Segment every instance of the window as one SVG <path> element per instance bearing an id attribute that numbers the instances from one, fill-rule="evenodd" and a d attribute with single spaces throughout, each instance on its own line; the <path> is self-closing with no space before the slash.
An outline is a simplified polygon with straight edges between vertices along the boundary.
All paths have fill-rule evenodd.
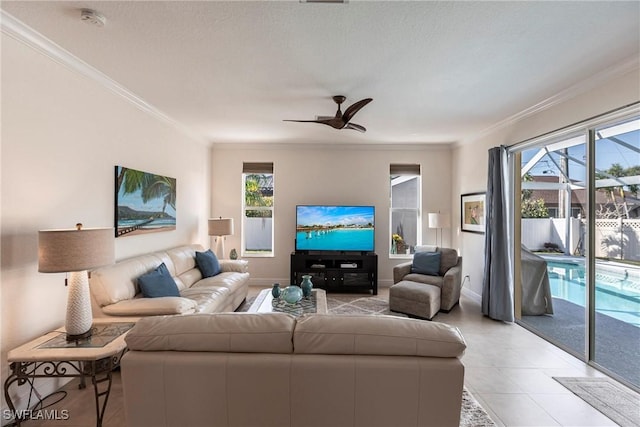
<path id="1" fill-rule="evenodd" d="M 273 240 L 274 186 L 273 163 L 243 163 L 243 193 L 242 256 L 273 256 Z"/>
<path id="2" fill-rule="evenodd" d="M 414 253 L 416 245 L 421 244 L 421 188 L 420 165 L 412 164 L 390 164 L 390 245 L 389 254 L 394 255 L 405 255 Z"/>

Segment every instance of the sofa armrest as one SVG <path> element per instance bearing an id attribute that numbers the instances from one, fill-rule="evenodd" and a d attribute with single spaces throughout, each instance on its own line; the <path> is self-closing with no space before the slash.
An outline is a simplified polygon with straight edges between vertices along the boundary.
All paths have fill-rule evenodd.
<path id="1" fill-rule="evenodd" d="M 444 286 L 460 286 L 461 280 L 462 269 L 460 265 L 456 265 L 448 270 L 447 271 L 444 276 Z"/>
<path id="2" fill-rule="evenodd" d="M 443 284 L 441 290 L 441 309 L 445 311 L 451 310 L 455 304 L 457 304 L 459 300 L 461 292 L 462 272 L 462 258 L 459 256 L 457 264 L 446 272 L 443 278 Z"/>
<path id="3" fill-rule="evenodd" d="M 403 280 L 404 276 L 405 276 L 411 272 L 412 261 L 407 261 L 409 262 L 402 263 L 397 265 L 393 267 L 393 280 L 394 284 L 399 282 Z"/>
<path id="4" fill-rule="evenodd" d="M 231 272 L 248 273 L 248 260 L 233 260 L 225 259 L 223 260 L 219 260 L 220 265 L 221 269 L 221 272 Z"/>

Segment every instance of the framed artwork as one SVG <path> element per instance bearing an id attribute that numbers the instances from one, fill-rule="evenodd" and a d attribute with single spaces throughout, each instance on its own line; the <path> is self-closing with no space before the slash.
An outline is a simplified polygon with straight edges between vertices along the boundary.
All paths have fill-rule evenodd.
<path id="1" fill-rule="evenodd" d="M 176 179 L 128 168 L 121 166 L 115 166 L 115 237 L 127 236 L 153 232 L 176 230 Z"/>
<path id="2" fill-rule="evenodd" d="M 485 233 L 486 209 L 486 193 L 470 193 L 461 195 L 461 230 L 464 231 L 478 233 Z"/>

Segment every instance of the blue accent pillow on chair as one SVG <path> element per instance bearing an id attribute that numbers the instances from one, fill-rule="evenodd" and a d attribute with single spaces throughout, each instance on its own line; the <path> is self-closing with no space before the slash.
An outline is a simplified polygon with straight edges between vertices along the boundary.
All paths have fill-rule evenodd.
<path id="1" fill-rule="evenodd" d="M 144 297 L 151 298 L 173 296 L 180 296 L 178 288 L 175 282 L 164 263 L 161 264 L 161 265 L 152 271 L 143 275 L 138 278 L 138 284 Z"/>
<path id="2" fill-rule="evenodd" d="M 412 273 L 426 274 L 427 275 L 438 276 L 440 268 L 441 252 L 418 252 L 414 254 L 411 270 Z"/>
<path id="3" fill-rule="evenodd" d="M 204 278 L 215 276 L 221 272 L 219 262 L 215 254 L 214 254 L 210 249 L 204 252 L 196 252 L 196 263 Z"/>

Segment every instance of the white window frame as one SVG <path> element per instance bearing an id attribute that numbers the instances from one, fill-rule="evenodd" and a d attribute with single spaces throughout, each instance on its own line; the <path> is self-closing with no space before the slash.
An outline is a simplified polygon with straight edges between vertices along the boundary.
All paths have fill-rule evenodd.
<path id="1" fill-rule="evenodd" d="M 242 231 L 241 246 L 241 252 L 243 257 L 252 258 L 270 258 L 275 257 L 275 175 L 273 171 L 273 163 L 244 163 L 242 177 L 242 198 L 241 227 Z M 246 238 L 248 234 L 246 227 L 246 222 L 247 218 L 246 213 L 247 210 L 260 211 L 271 211 L 271 251 L 248 251 L 246 248 Z M 272 206 L 246 206 L 246 179 L 248 175 L 271 175 L 273 185 Z"/>
<path id="2" fill-rule="evenodd" d="M 411 259 L 414 253 L 392 253 L 392 244 L 391 239 L 395 231 L 393 228 L 393 216 L 394 212 L 403 211 L 416 211 L 416 246 L 422 245 L 422 182 L 421 169 L 420 165 L 390 164 L 389 194 L 389 232 L 387 242 L 388 248 L 387 252 L 390 259 Z M 394 183 L 394 179 L 396 184 L 409 181 L 416 178 L 417 186 L 416 190 L 417 208 L 393 208 L 392 191 Z M 396 175 L 395 179 L 391 178 Z"/>

